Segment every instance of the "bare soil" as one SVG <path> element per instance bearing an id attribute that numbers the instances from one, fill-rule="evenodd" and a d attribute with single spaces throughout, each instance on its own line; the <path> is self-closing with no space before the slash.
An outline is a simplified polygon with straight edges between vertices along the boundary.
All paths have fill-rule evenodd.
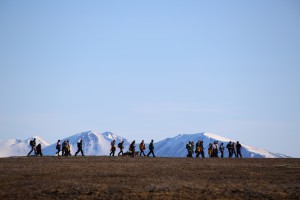
<path id="1" fill-rule="evenodd" d="M 177 158 L 117 157 L 13 157 L 0 159 L 0 199 L 300 199 L 300 159 L 225 159 Z"/>

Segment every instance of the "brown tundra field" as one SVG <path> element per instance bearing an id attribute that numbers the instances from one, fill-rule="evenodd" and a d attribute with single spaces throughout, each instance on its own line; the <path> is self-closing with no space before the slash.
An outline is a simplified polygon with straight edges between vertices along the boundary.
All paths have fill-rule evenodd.
<path id="1" fill-rule="evenodd" d="M 184 158 L 111 157 L 88 157 L 13 157 L 0 159 L 0 199 L 119 199 L 300 199 L 300 159 L 218 159 Z"/>

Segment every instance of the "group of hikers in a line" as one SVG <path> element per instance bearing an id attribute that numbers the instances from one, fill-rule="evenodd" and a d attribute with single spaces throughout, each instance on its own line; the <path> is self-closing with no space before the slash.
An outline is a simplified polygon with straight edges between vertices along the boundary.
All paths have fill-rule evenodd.
<path id="1" fill-rule="evenodd" d="M 60 151 L 62 151 L 62 156 L 71 156 L 71 149 L 70 145 L 69 140 L 65 140 L 61 145 L 60 140 L 58 140 L 58 141 L 56 144 L 56 148 L 57 152 L 56 153 L 59 157 L 60 155 Z M 30 141 L 31 150 L 28 154 L 27 156 L 30 156 L 33 151 L 35 155 L 36 156 L 43 156 L 41 148 L 41 144 L 38 144 L 36 147 L 36 138 L 34 138 L 34 139 Z M 83 157 L 84 155 L 82 147 L 83 140 L 81 139 L 77 144 L 78 149 L 76 153 L 75 152 L 75 157 L 80 151 Z"/>
<path id="2" fill-rule="evenodd" d="M 188 151 L 187 157 L 193 157 L 193 153 L 195 152 L 196 153 L 196 157 L 202 156 L 203 159 L 205 156 L 203 144 L 203 142 L 202 140 L 198 140 L 196 144 L 196 148 L 193 141 L 188 141 L 190 142 L 186 144 L 187 153 Z M 217 158 L 219 157 L 219 151 L 221 155 L 220 156 L 222 158 L 224 158 L 224 152 L 225 148 L 223 143 L 221 143 L 219 147 L 218 142 L 219 141 L 215 141 L 212 145 L 212 143 L 209 144 L 208 149 L 208 156 L 212 158 Z M 237 143 L 233 142 L 230 141 L 226 146 L 227 149 L 229 153 L 228 157 L 232 159 L 233 155 L 237 158 L 242 158 L 241 149 L 242 147 L 238 140 Z M 194 149 L 195 146 L 195 151 Z"/>
<path id="3" fill-rule="evenodd" d="M 71 156 L 71 149 L 70 145 L 69 140 L 65 140 L 61 145 L 61 143 L 59 139 L 56 144 L 56 151 L 57 149 L 56 155 L 60 156 L 60 151 L 62 152 L 61 155 L 64 156 Z M 128 151 L 124 153 L 123 151 L 124 147 L 124 141 L 121 141 L 118 145 L 119 150 L 120 148 L 120 152 L 118 153 L 118 157 L 119 155 L 126 156 L 130 156 L 134 157 L 138 155 L 139 151 L 135 151 L 136 146 L 135 143 L 135 139 L 130 145 Z M 29 157 L 33 151 L 35 155 L 36 156 L 43 156 L 41 147 L 41 143 L 36 146 L 36 138 L 34 138 L 34 139 L 30 141 L 31 150 L 28 154 Z M 84 155 L 82 147 L 83 140 L 81 138 L 80 140 L 77 144 L 77 149 L 78 147 L 77 153 L 76 151 L 75 156 L 80 152 L 83 157 Z M 146 150 L 146 146 L 144 142 L 144 140 L 143 139 L 139 146 L 140 152 L 140 157 L 143 153 L 143 156 L 147 156 L 146 155 L 144 151 Z M 116 140 L 113 140 L 111 143 L 110 156 L 115 156 L 116 146 Z M 154 146 L 153 141 L 152 139 L 149 145 L 149 153 L 147 154 L 148 158 L 151 153 L 153 157 L 156 157 L 154 153 Z"/>
<path id="4" fill-rule="evenodd" d="M 139 145 L 139 150 L 141 151 L 136 151 L 136 147 L 135 140 L 132 140 L 134 141 L 130 144 L 129 149 L 128 151 L 124 153 L 123 151 L 124 147 L 124 141 L 122 141 L 117 145 L 120 150 L 118 154 L 118 156 L 125 156 L 123 155 L 134 157 L 139 154 L 139 156 L 146 156 L 145 152 L 144 151 L 146 150 L 146 146 L 143 139 L 142 141 Z M 116 148 L 116 140 L 113 140 L 111 143 L 110 156 L 115 156 Z M 153 141 L 152 139 L 149 145 L 149 152 L 147 155 L 147 157 L 149 157 L 151 153 L 153 157 L 156 157 L 154 153 L 154 146 Z"/>
<path id="5" fill-rule="evenodd" d="M 146 146 L 143 139 L 139 146 L 140 151 L 136 151 L 136 147 L 135 140 L 133 140 L 129 147 L 128 151 L 124 153 L 123 151 L 124 147 L 124 141 L 121 141 L 117 146 L 120 150 L 117 156 L 129 156 L 134 157 L 138 155 L 141 156 L 145 156 L 149 157 L 151 153 L 153 157 L 156 157 L 154 153 L 154 145 L 152 139 L 148 147 L 149 151 L 147 155 L 145 154 Z M 202 156 L 203 159 L 205 156 L 203 142 L 204 141 L 198 140 L 195 146 L 193 141 L 189 141 L 186 145 L 187 153 L 188 151 L 187 157 L 193 157 L 193 154 L 196 153 L 196 157 Z M 213 142 L 215 143 L 210 143 L 208 147 L 208 153 L 209 157 L 215 158 L 219 157 L 219 152 L 221 153 L 220 157 L 224 159 L 224 152 L 225 148 L 222 142 L 219 147 L 218 141 Z M 242 147 L 238 140 L 237 143 L 231 141 L 225 146 L 228 150 L 229 154 L 229 158 L 232 158 L 233 156 L 242 158 L 241 149 Z M 69 140 L 65 140 L 62 144 L 59 139 L 56 144 L 57 155 L 60 156 L 60 150 L 62 156 L 71 156 L 71 149 L 70 145 Z M 29 157 L 34 150 L 35 156 L 43 156 L 42 151 L 41 144 L 36 145 L 36 138 L 30 141 L 31 150 L 28 154 Z M 108 156 L 115 156 L 116 148 L 116 139 L 111 142 L 110 155 Z M 76 157 L 80 151 L 82 156 L 84 156 L 82 146 L 83 141 L 81 138 L 77 143 L 78 150 L 75 154 Z"/>

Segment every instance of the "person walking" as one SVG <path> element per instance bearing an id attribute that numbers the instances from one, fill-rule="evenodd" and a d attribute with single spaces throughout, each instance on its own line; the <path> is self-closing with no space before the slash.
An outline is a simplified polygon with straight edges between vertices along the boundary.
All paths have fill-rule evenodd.
<path id="1" fill-rule="evenodd" d="M 62 144 L 62 156 L 65 156 L 66 154 L 66 149 L 67 141 L 64 141 Z"/>
<path id="2" fill-rule="evenodd" d="M 119 151 L 118 156 L 121 154 L 123 157 L 124 152 L 123 154 L 124 145 L 124 141 L 121 141 L 118 145 L 119 150 L 120 148 L 120 153 Z"/>
<path id="3" fill-rule="evenodd" d="M 146 148 L 144 141 L 143 139 L 139 146 L 140 152 L 140 157 L 143 153 L 144 156 L 146 156 L 144 152 L 144 151 Z"/>
<path id="4" fill-rule="evenodd" d="M 201 139 L 200 144 L 200 155 L 203 157 L 201 158 L 205 158 L 204 147 L 203 146 L 203 142 Z"/>
<path id="5" fill-rule="evenodd" d="M 154 146 L 153 141 L 154 143 L 153 139 L 152 139 L 149 145 L 149 153 L 147 155 L 148 158 L 151 153 L 153 156 L 154 157 L 156 157 L 154 153 Z"/>
<path id="6" fill-rule="evenodd" d="M 236 143 L 234 141 L 232 144 L 232 151 L 235 156 L 235 158 L 237 158 L 236 145 Z"/>
<path id="7" fill-rule="evenodd" d="M 186 145 L 187 153 L 188 151 L 187 157 L 193 157 L 194 149 L 194 143 L 192 141 L 188 141 L 190 142 Z"/>
<path id="8" fill-rule="evenodd" d="M 134 139 L 130 146 L 131 156 L 131 157 L 135 157 L 135 141 Z"/>
<path id="9" fill-rule="evenodd" d="M 61 147 L 60 140 L 58 140 L 56 145 L 56 149 L 57 151 L 56 153 L 59 157 L 60 155 L 59 154 L 61 150 Z"/>
<path id="10" fill-rule="evenodd" d="M 232 143 L 230 140 L 229 142 L 226 146 L 226 147 L 228 150 L 229 154 L 229 158 L 232 158 L 233 152 L 232 147 Z"/>
<path id="11" fill-rule="evenodd" d="M 29 143 L 31 147 L 31 151 L 29 152 L 27 156 L 30 156 L 33 151 L 34 151 L 35 155 L 37 154 L 36 149 L 36 138 L 32 139 L 34 140 L 30 140 L 30 143 Z"/>
<path id="12" fill-rule="evenodd" d="M 40 156 L 38 155 L 43 156 L 42 151 L 41 144 L 39 143 L 36 147 L 36 153 L 37 151 L 36 156 Z"/>
<path id="13" fill-rule="evenodd" d="M 242 147 L 240 143 L 239 142 L 238 140 L 236 145 L 237 153 L 237 157 L 238 159 L 240 155 L 240 158 L 242 158 L 241 149 Z"/>
<path id="14" fill-rule="evenodd" d="M 224 158 L 224 150 L 225 148 L 223 143 L 221 143 L 219 149 L 219 150 L 221 154 L 221 158 Z"/>
<path id="15" fill-rule="evenodd" d="M 84 155 L 82 147 L 83 140 L 81 138 L 79 142 L 77 142 L 78 151 L 77 149 L 77 152 L 75 154 L 76 157 L 77 155 L 80 151 L 83 157 Z"/>
<path id="16" fill-rule="evenodd" d="M 216 157 L 217 159 L 218 155 L 218 151 L 219 151 L 218 145 L 218 141 L 215 141 L 213 145 L 212 146 L 212 157 Z"/>
<path id="17" fill-rule="evenodd" d="M 190 157 L 190 151 L 191 145 L 191 141 L 189 141 L 186 145 L 187 153 L 187 157 Z"/>
<path id="18" fill-rule="evenodd" d="M 209 157 L 213 157 L 213 154 L 212 143 L 209 144 L 208 153 Z"/>
<path id="19" fill-rule="evenodd" d="M 65 144 L 65 154 L 63 155 L 67 156 L 71 156 L 71 147 L 68 139 Z M 78 144 L 77 145 L 78 147 Z"/>
<path id="20" fill-rule="evenodd" d="M 113 140 L 111 143 L 111 149 L 110 156 L 115 156 L 115 153 L 116 149 L 115 144 L 116 140 Z"/>
<path id="21" fill-rule="evenodd" d="M 196 144 L 196 150 L 195 148 L 196 158 L 200 157 L 199 156 L 201 151 L 201 146 L 200 148 L 201 142 L 199 139 Z"/>

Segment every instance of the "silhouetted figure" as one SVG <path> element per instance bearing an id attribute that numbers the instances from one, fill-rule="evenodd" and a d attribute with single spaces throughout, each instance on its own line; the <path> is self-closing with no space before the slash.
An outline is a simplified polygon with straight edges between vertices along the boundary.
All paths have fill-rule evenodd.
<path id="1" fill-rule="evenodd" d="M 135 141 L 134 139 L 130 146 L 130 150 L 132 158 L 133 157 L 135 157 Z"/>
<path id="2" fill-rule="evenodd" d="M 218 141 L 215 141 L 213 145 L 212 143 L 212 157 L 213 157 L 217 158 L 218 156 L 219 147 L 218 146 Z"/>
<path id="3" fill-rule="evenodd" d="M 199 157 L 201 149 L 200 144 L 201 146 L 201 142 L 199 139 L 196 144 L 196 150 L 195 148 L 196 158 L 198 158 Z"/>
<path id="4" fill-rule="evenodd" d="M 60 155 L 59 154 L 61 150 L 61 146 L 60 141 L 59 139 L 56 145 L 56 149 L 57 151 L 56 153 L 59 157 Z"/>
<path id="5" fill-rule="evenodd" d="M 148 158 L 150 154 L 152 154 L 154 158 L 155 157 L 156 157 L 154 153 L 154 147 L 153 140 L 151 140 L 151 143 L 149 145 L 149 153 L 147 155 Z"/>
<path id="6" fill-rule="evenodd" d="M 62 144 L 62 156 L 65 156 L 66 153 L 66 149 L 67 141 L 64 141 Z"/>
<path id="7" fill-rule="evenodd" d="M 200 147 L 199 151 L 200 149 L 200 155 L 203 157 L 201 158 L 205 158 L 204 148 L 203 143 L 203 142 L 204 141 L 200 140 L 200 146 L 198 147 Z"/>
<path id="8" fill-rule="evenodd" d="M 32 139 L 34 140 L 30 140 L 31 151 L 29 152 L 27 156 L 30 156 L 33 151 L 34 151 L 35 155 L 37 154 L 36 149 L 36 138 Z"/>
<path id="9" fill-rule="evenodd" d="M 36 156 L 41 155 L 39 156 L 43 156 L 42 151 L 41 144 L 38 144 L 36 147 L 36 153 L 37 151 Z"/>
<path id="10" fill-rule="evenodd" d="M 237 157 L 236 146 L 236 145 L 233 141 L 232 146 L 232 151 L 235 156 L 235 159 Z"/>
<path id="11" fill-rule="evenodd" d="M 209 157 L 213 157 L 213 154 L 212 143 L 209 143 L 208 152 Z"/>
<path id="12" fill-rule="evenodd" d="M 236 145 L 237 153 L 237 159 L 240 155 L 240 158 L 242 158 L 241 149 L 242 147 L 240 143 L 239 142 L 238 140 Z"/>
<path id="13" fill-rule="evenodd" d="M 78 149 L 76 153 L 75 154 L 76 157 L 77 155 L 80 151 L 83 157 L 84 155 L 82 147 L 82 144 L 83 140 L 81 139 L 78 143 L 77 141 L 77 145 Z"/>
<path id="14" fill-rule="evenodd" d="M 65 152 L 64 156 L 71 156 L 71 149 L 70 144 L 68 139 L 65 144 Z"/>
<path id="15" fill-rule="evenodd" d="M 117 141 L 113 140 L 111 143 L 111 149 L 110 156 L 115 156 L 116 147 L 115 146 L 115 142 Z"/>
<path id="16" fill-rule="evenodd" d="M 140 152 L 140 157 L 143 153 L 144 156 L 146 156 L 144 152 L 144 151 L 146 148 L 144 141 L 143 139 L 139 146 Z"/>
<path id="17" fill-rule="evenodd" d="M 124 152 L 123 154 L 124 145 L 124 141 L 120 142 L 118 145 L 118 149 L 119 147 L 120 151 L 118 154 L 119 157 L 120 153 L 123 157 Z"/>
<path id="18" fill-rule="evenodd" d="M 187 154 L 188 152 L 187 157 L 194 157 L 192 155 L 194 150 L 194 146 L 192 142 L 193 141 L 190 141 L 186 144 Z"/>
<path id="19" fill-rule="evenodd" d="M 233 152 L 233 146 L 231 140 L 226 146 L 226 147 L 228 150 L 229 154 L 229 158 L 232 158 Z"/>
<path id="20" fill-rule="evenodd" d="M 222 142 L 219 148 L 219 150 L 221 154 L 221 158 L 224 158 L 224 149 L 225 149 L 223 144 Z"/>

